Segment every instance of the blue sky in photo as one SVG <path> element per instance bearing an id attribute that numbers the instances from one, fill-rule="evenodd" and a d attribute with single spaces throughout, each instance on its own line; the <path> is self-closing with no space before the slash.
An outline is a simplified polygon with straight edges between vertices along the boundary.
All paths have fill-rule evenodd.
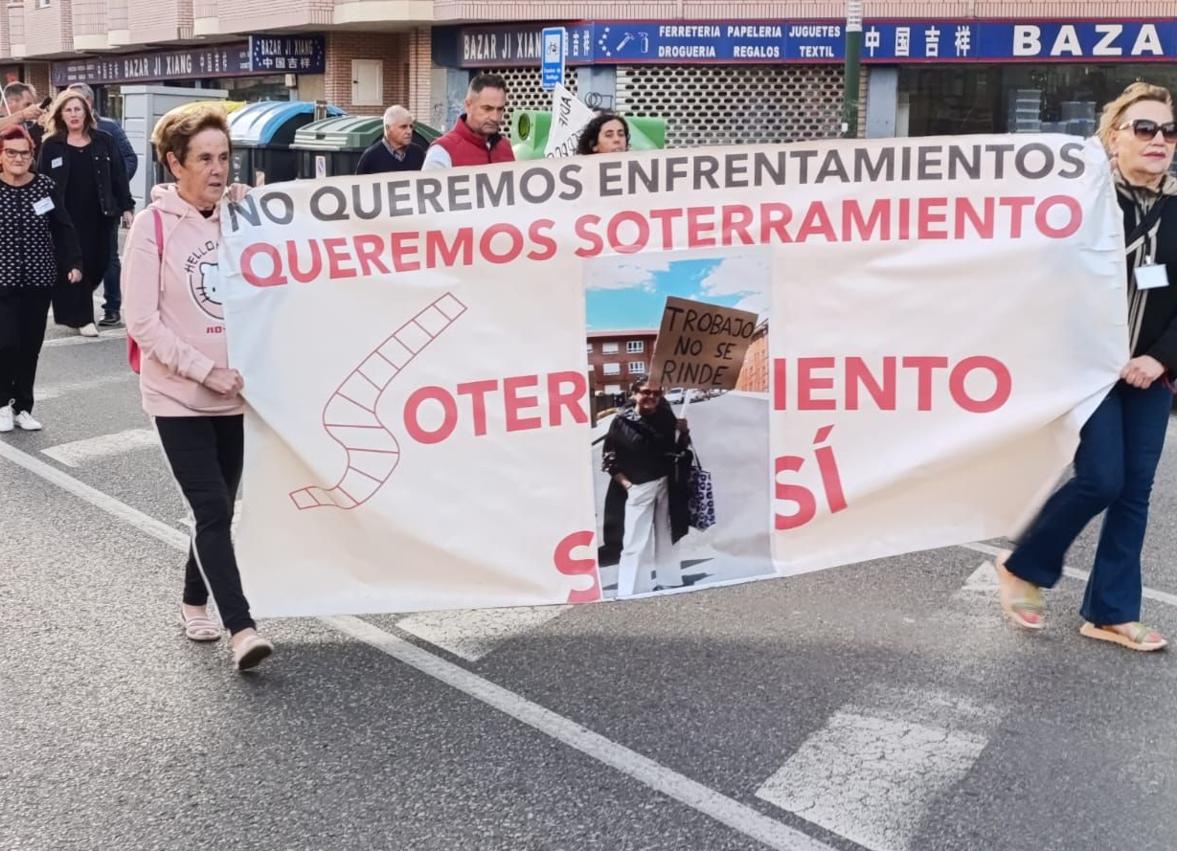
<path id="1" fill-rule="evenodd" d="M 656 329 L 660 327 L 667 295 L 703 301 L 720 306 L 735 307 L 741 300 L 742 294 L 722 295 L 703 295 L 701 285 L 708 275 L 724 261 L 722 257 L 671 261 L 665 271 L 653 271 L 651 281 L 620 289 L 587 289 L 586 294 L 586 324 L 589 331 L 624 329 Z M 750 282 L 753 288 L 759 282 Z"/>

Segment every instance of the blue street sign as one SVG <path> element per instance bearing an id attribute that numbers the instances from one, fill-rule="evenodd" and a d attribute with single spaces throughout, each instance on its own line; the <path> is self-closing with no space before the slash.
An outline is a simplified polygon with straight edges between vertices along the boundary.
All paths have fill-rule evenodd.
<path id="1" fill-rule="evenodd" d="M 543 29 L 541 37 L 542 51 L 541 61 L 542 75 L 542 86 L 544 90 L 552 90 L 558 84 L 562 84 L 564 80 L 567 33 L 564 27 L 549 27 Z"/>

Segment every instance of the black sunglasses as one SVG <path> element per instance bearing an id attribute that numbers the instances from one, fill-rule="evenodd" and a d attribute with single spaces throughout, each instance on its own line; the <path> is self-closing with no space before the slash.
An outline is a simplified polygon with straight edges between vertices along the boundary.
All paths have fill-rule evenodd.
<path id="1" fill-rule="evenodd" d="M 1177 143 L 1177 122 L 1169 122 L 1161 124 L 1149 119 L 1137 119 L 1130 122 L 1126 122 L 1118 128 L 1122 130 L 1130 127 L 1138 140 L 1143 141 L 1152 141 L 1159 130 L 1166 143 Z"/>

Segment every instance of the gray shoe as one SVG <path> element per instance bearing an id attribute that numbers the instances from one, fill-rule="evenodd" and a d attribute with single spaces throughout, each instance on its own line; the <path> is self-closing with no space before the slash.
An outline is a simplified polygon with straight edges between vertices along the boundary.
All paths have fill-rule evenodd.
<path id="1" fill-rule="evenodd" d="M 106 311 L 103 318 L 97 323 L 98 327 L 108 328 L 121 327 L 122 323 L 119 311 Z"/>

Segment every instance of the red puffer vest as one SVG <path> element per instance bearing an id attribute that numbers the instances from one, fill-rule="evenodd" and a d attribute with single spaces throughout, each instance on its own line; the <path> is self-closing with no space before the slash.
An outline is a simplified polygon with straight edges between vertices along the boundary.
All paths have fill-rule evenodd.
<path id="1" fill-rule="evenodd" d="M 483 165 L 491 163 L 511 162 L 515 160 L 513 150 L 507 138 L 501 135 L 496 135 L 488 139 L 475 133 L 467 124 L 465 113 L 458 118 L 453 129 L 437 139 L 432 143 L 444 148 L 450 156 L 452 165 L 456 167 Z"/>

